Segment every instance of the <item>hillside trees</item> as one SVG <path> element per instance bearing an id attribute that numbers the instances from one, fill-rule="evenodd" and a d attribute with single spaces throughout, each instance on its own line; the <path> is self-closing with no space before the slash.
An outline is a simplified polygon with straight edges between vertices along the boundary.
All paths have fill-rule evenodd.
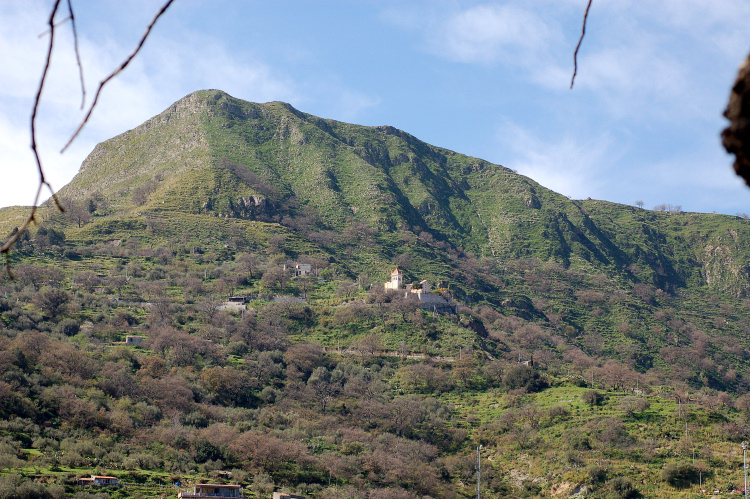
<path id="1" fill-rule="evenodd" d="M 64 315 L 70 301 L 70 295 L 64 290 L 52 288 L 44 290 L 35 297 L 38 304 L 48 318 L 56 322 L 60 316 Z"/>
<path id="2" fill-rule="evenodd" d="M 343 372 L 339 370 L 330 371 L 325 366 L 321 366 L 314 369 L 307 381 L 307 386 L 312 396 L 318 403 L 323 413 L 325 413 L 328 406 L 335 396 L 337 396 L 343 388 L 344 376 Z"/>

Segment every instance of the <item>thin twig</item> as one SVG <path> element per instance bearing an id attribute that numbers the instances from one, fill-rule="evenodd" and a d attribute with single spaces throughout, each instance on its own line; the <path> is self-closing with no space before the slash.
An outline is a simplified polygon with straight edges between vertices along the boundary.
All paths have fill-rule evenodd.
<path id="1" fill-rule="evenodd" d="M 138 44 L 132 53 L 109 75 L 105 79 L 101 81 L 89 109 L 81 123 L 68 141 L 62 149 L 61 153 L 67 149 L 79 134 L 88 121 L 97 103 L 102 90 L 105 85 L 127 67 L 143 46 L 157 20 L 162 16 L 175 0 L 168 0 L 162 7 L 152 20 Z"/>
<path id="2" fill-rule="evenodd" d="M 68 21 L 71 17 L 69 16 L 57 21 L 54 25 L 55 29 L 56 28 Z M 50 29 L 47 29 L 38 35 L 39 40 L 40 39 L 44 37 L 49 33 L 50 33 Z"/>
<path id="3" fill-rule="evenodd" d="M 582 31 L 577 45 L 574 52 L 574 71 L 571 80 L 570 88 L 573 89 L 574 82 L 577 72 L 577 58 L 578 52 L 581 46 L 585 34 L 587 19 L 591 5 L 593 0 L 589 0 L 584 14 L 582 26 Z"/>
<path id="4" fill-rule="evenodd" d="M 0 252 L 5 258 L 5 265 L 8 275 L 12 278 L 9 256 L 10 249 L 26 231 L 31 223 L 35 222 L 41 194 L 44 187 L 50 190 L 55 204 L 61 212 L 65 211 L 52 187 L 45 177 L 37 147 L 36 134 L 36 119 L 42 93 L 50 67 L 54 45 L 54 37 L 56 25 L 54 20 L 59 8 L 61 0 L 55 0 L 51 10 L 48 22 L 49 29 L 39 36 L 43 36 L 49 33 L 50 39 L 45 64 L 34 102 L 31 119 L 31 146 L 37 166 L 39 177 L 39 185 L 29 215 L 19 229 L 0 248 Z M 174 0 L 168 0 L 162 7 L 150 23 L 134 51 L 130 55 L 117 69 L 100 83 L 94 99 L 84 119 L 76 131 L 64 147 L 61 152 L 65 151 L 77 136 L 89 119 L 96 104 L 103 87 L 113 78 L 127 67 L 143 46 L 157 20 L 166 12 Z M 75 50 L 82 90 L 82 110 L 85 106 L 85 89 L 82 64 L 78 47 L 78 40 L 71 0 L 67 0 L 69 15 L 57 24 L 61 24 L 69 19 L 71 20 L 74 39 Z"/>
<path id="5" fill-rule="evenodd" d="M 56 0 L 52 8 L 48 22 L 49 26 L 49 42 L 45 64 L 36 95 L 32 112 L 31 121 L 31 148 L 36 162 L 39 175 L 39 183 L 32 208 L 28 217 L 16 233 L 0 247 L 0 253 L 5 254 L 5 262 L 7 271 L 10 276 L 9 252 L 11 247 L 22 235 L 26 230 L 30 224 L 36 220 L 36 213 L 38 206 L 41 193 L 44 186 L 49 189 L 58 208 L 62 211 L 64 211 L 58 200 L 54 191 L 49 183 L 46 179 L 44 174 L 36 142 L 36 119 L 42 93 L 49 70 L 54 46 L 55 25 L 54 20 L 56 14 L 59 8 L 60 0 Z"/>
<path id="6" fill-rule="evenodd" d="M 82 95 L 81 110 L 85 109 L 85 102 L 86 94 L 83 71 L 83 67 L 81 62 L 75 18 L 72 7 L 72 0 L 67 0 L 70 19 L 74 42 L 74 47 L 79 73 Z"/>

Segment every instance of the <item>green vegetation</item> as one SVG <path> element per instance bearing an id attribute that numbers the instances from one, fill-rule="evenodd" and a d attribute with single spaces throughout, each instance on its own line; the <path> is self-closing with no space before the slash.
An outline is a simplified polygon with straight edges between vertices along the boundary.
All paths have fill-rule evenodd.
<path id="1" fill-rule="evenodd" d="M 276 489 L 316 497 L 474 497 L 476 448 L 482 444 L 483 497 L 552 497 L 581 493 L 593 497 L 688 497 L 702 482 L 706 490 L 729 490 L 741 482 L 741 442 L 750 436 L 749 221 L 735 217 L 639 209 L 600 201 L 572 201 L 502 167 L 434 147 L 392 127 L 362 127 L 312 117 L 281 103 L 250 104 L 213 90 L 193 93 L 140 127 L 97 146 L 74 180 L 60 192 L 66 212 L 43 206 L 39 225 L 21 238 L 10 258 L 13 275 L 0 278 L 0 497 L 89 497 L 76 478 L 102 472 L 116 476 L 127 486 L 105 492 L 115 497 L 177 496 L 172 483 L 202 480 L 241 483 L 250 497 L 267 497 Z M 436 293 L 453 299 L 455 314 L 439 314 L 382 287 L 395 265 L 405 272 L 405 284 L 428 280 Z M 19 223 L 22 209 L 0 209 L 0 228 L 8 235 Z M 222 307 L 228 296 L 248 297 L 245 308 Z M 294 276 L 296 264 L 309 264 L 315 275 Z M 143 343 L 125 344 L 127 336 L 143 337 Z"/>

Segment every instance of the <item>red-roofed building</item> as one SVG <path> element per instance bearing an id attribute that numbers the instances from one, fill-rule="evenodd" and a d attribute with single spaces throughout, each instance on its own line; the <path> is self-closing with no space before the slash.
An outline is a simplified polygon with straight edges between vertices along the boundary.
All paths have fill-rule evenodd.
<path id="1" fill-rule="evenodd" d="M 88 485 L 111 486 L 115 486 L 119 485 L 119 479 L 115 477 L 110 476 L 94 475 L 89 478 L 79 478 L 77 482 L 81 485 Z"/>

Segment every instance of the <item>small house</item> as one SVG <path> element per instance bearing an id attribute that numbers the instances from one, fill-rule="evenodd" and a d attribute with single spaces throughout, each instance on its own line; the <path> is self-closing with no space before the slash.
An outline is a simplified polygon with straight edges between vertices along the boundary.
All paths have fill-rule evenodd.
<path id="1" fill-rule="evenodd" d="M 112 476 L 108 476 L 92 475 L 91 477 L 93 480 L 95 485 L 109 486 L 112 485 L 119 485 L 119 481 L 118 478 Z"/>
<path id="2" fill-rule="evenodd" d="M 235 310 L 245 310 L 246 308 L 247 297 L 243 296 L 235 296 L 227 298 L 218 308 L 221 310 L 228 310 L 226 309 Z"/>
<path id="3" fill-rule="evenodd" d="M 306 499 L 306 497 L 305 496 L 289 494 L 285 493 L 278 492 L 274 492 L 273 495 L 273 499 Z"/>
<path id="4" fill-rule="evenodd" d="M 295 276 L 301 277 L 311 275 L 312 273 L 312 265 L 310 264 L 296 264 L 295 267 Z"/>
<path id="5" fill-rule="evenodd" d="M 143 336 L 131 335 L 126 335 L 125 344 L 131 346 L 137 346 L 142 344 L 144 339 Z"/>
<path id="6" fill-rule="evenodd" d="M 118 486 L 119 482 L 118 478 L 110 476 L 95 475 L 91 475 L 90 478 L 85 477 L 78 479 L 78 484 L 86 486 L 90 485 L 107 486 Z"/>
<path id="7" fill-rule="evenodd" d="M 240 498 L 244 497 L 240 485 L 210 484 L 195 484 L 192 491 L 178 492 L 178 499 L 193 499 L 209 497 L 224 498 Z"/>

